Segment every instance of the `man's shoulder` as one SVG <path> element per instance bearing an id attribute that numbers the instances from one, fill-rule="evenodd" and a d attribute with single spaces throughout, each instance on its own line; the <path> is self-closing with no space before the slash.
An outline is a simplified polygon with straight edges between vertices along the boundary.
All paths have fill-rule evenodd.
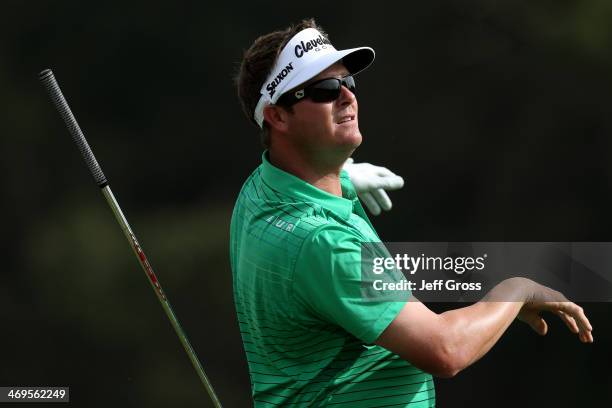
<path id="1" fill-rule="evenodd" d="M 239 195 L 233 212 L 230 233 L 230 244 L 232 264 L 236 275 L 247 280 L 255 276 L 274 275 L 276 280 L 280 279 L 287 282 L 293 279 L 293 273 L 299 258 L 317 251 L 316 247 L 323 251 L 322 245 L 331 246 L 326 242 L 330 235 L 324 234 L 325 242 L 315 238 L 323 232 L 332 230 L 336 232 L 347 227 L 343 226 L 341 220 L 336 219 L 334 214 L 324 209 L 321 205 L 314 202 L 294 199 L 289 195 L 265 185 L 258 173 L 254 172 L 247 180 Z"/>
<path id="2" fill-rule="evenodd" d="M 235 217 L 237 211 L 242 212 L 241 217 L 247 219 L 252 223 L 270 224 L 276 228 L 289 232 L 300 232 L 302 237 L 304 237 L 321 226 L 329 224 L 336 224 L 334 217 L 319 204 L 313 201 L 299 199 L 286 192 L 277 189 L 267 184 L 261 176 L 261 165 L 246 180 L 238 196 L 234 211 Z"/>

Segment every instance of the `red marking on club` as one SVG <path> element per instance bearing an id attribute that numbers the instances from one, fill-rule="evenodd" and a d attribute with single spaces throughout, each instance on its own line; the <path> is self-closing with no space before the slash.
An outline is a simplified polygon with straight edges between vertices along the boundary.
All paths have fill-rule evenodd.
<path id="1" fill-rule="evenodd" d="M 156 276 L 151 269 L 150 271 L 149 269 L 149 275 L 152 281 L 157 284 L 158 281 L 157 280 Z"/>
<path id="2" fill-rule="evenodd" d="M 146 273 L 150 280 L 157 290 L 157 291 L 162 299 L 167 300 L 162 290 L 157 278 L 150 265 L 146 256 L 139 245 L 134 235 L 130 233 L 130 237 L 134 248 L 135 248 L 139 258 L 144 268 Z"/>

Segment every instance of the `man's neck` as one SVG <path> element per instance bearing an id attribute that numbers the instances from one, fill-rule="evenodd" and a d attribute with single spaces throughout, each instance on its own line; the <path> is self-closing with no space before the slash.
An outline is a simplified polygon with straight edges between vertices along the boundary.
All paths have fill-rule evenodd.
<path id="1" fill-rule="evenodd" d="M 342 196 L 342 192 L 339 174 L 345 160 L 343 160 L 338 163 L 327 163 L 315 159 L 311 159 L 297 152 L 287 152 L 269 149 L 269 161 L 275 166 L 297 177 L 322 190 L 337 196 Z"/>

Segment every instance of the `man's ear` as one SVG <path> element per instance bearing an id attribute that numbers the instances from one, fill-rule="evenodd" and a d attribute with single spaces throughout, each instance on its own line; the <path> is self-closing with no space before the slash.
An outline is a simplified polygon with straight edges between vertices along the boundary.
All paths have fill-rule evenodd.
<path id="1" fill-rule="evenodd" d="M 263 113 L 264 119 L 268 124 L 269 127 L 277 130 L 283 132 L 287 131 L 288 127 L 287 119 L 289 114 L 286 110 L 279 106 L 275 105 L 268 105 L 264 107 Z"/>

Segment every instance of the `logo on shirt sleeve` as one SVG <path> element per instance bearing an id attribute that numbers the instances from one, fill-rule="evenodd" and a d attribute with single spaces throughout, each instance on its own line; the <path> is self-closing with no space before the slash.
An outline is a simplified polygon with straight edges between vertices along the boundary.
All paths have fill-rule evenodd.
<path id="1" fill-rule="evenodd" d="M 296 229 L 296 224 L 286 221 L 276 216 L 271 216 L 267 218 L 266 217 L 265 221 L 277 228 L 284 231 L 288 232 L 292 232 Z"/>

